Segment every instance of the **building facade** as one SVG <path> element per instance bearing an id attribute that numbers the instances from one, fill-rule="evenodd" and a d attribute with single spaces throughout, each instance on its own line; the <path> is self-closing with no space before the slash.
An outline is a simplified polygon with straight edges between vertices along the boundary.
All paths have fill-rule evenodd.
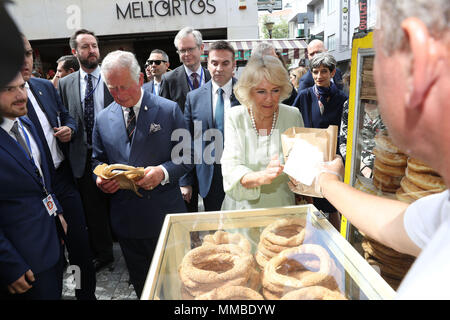
<path id="1" fill-rule="evenodd" d="M 352 41 L 354 33 L 357 33 L 360 25 L 360 0 L 297 0 L 294 14 L 289 21 L 289 36 L 294 37 L 305 38 L 307 42 L 314 37 L 323 40 L 326 47 L 333 55 L 344 73 L 348 67 L 351 57 Z M 375 26 L 377 13 L 376 10 L 376 0 L 367 0 L 365 7 L 367 11 L 367 28 L 370 29 Z"/>
<path id="2" fill-rule="evenodd" d="M 212 39 L 258 39 L 258 11 L 256 1 L 250 0 L 239 1 L 233 0 L 164 0 L 140 1 L 118 0 L 114 1 L 104 0 L 91 1 L 77 0 L 20 0 L 9 6 L 8 10 L 21 30 L 27 37 L 35 50 L 37 63 L 41 63 L 44 71 L 50 66 L 54 68 L 56 59 L 65 54 L 70 54 L 70 49 L 68 43 L 69 38 L 77 28 L 85 28 L 94 31 L 98 37 L 102 56 L 113 50 L 120 49 L 134 51 L 140 63 L 144 64 L 151 50 L 157 48 L 166 51 L 169 55 L 172 68 L 180 64 L 173 42 L 174 37 L 179 30 L 186 26 L 190 26 L 201 31 L 205 40 Z"/>

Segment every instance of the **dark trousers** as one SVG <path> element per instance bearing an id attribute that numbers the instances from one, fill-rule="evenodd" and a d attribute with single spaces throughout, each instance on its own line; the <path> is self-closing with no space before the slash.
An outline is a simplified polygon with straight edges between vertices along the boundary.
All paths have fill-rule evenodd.
<path id="1" fill-rule="evenodd" d="M 126 263 L 130 278 L 130 281 L 133 285 L 138 298 L 140 298 L 143 290 L 152 259 L 157 242 L 157 237 L 152 238 L 142 239 L 131 239 L 119 238 L 118 240 Z"/>
<path id="2" fill-rule="evenodd" d="M 68 161 L 64 161 L 56 171 L 54 186 L 55 194 L 63 209 L 63 216 L 67 223 L 67 235 L 65 240 L 65 244 L 67 248 L 69 261 L 71 265 L 75 265 L 80 268 L 81 278 L 81 288 L 74 291 L 78 300 L 95 300 L 96 278 L 93 262 L 93 255 L 89 241 L 88 231 L 86 226 L 84 210 L 79 192 L 76 188 L 71 170 Z"/>
<path id="3" fill-rule="evenodd" d="M 110 226 L 109 211 L 109 197 L 97 187 L 93 178 L 93 170 L 91 164 L 91 151 L 89 151 L 86 161 L 85 171 L 83 176 L 77 180 L 78 189 L 82 200 L 88 231 L 91 247 L 95 258 L 101 260 L 107 261 L 113 259 L 113 240 Z"/>
<path id="4" fill-rule="evenodd" d="M 209 191 L 207 195 L 203 200 L 205 211 L 220 211 L 225 195 L 223 188 L 223 179 L 221 169 L 221 164 L 214 164 L 214 171 L 212 180 L 211 185 Z"/>
<path id="5" fill-rule="evenodd" d="M 193 176 L 193 180 L 194 182 L 192 186 L 192 196 L 190 202 L 185 201 L 186 209 L 187 207 L 188 212 L 198 212 L 198 198 L 199 188 L 198 184 L 196 171 L 195 166 L 192 170 Z"/>
<path id="6" fill-rule="evenodd" d="M 7 288 L 0 288 L 0 300 L 60 300 L 62 295 L 63 274 L 63 270 L 62 249 L 60 258 L 56 264 L 51 268 L 40 273 L 34 275 L 35 281 L 31 283 L 32 286 L 33 287 L 26 292 L 22 294 L 10 294 Z"/>

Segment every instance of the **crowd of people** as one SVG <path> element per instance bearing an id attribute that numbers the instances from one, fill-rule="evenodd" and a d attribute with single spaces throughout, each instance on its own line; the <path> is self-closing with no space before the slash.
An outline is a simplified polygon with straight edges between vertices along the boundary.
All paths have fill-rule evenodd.
<path id="1" fill-rule="evenodd" d="M 206 69 L 200 62 L 204 47 L 201 32 L 186 26 L 173 39 L 182 65 L 170 71 L 169 55 L 159 49 L 152 49 L 143 71 L 133 53 L 119 50 L 110 52 L 101 60 L 96 33 L 85 29 L 77 30 L 68 40 L 73 55 L 58 59 L 57 73 L 51 80 L 33 78 L 33 49 L 23 34 L 24 60 L 20 73 L 0 90 L 0 115 L 3 119 L 0 131 L 0 299 L 60 299 L 66 249 L 69 264 L 80 266 L 82 286 L 76 290 L 76 299 L 95 300 L 96 272 L 113 264 L 113 241 L 119 242 L 137 296 L 141 295 L 165 214 L 172 213 L 197 212 L 200 194 L 206 211 L 277 207 L 296 204 L 296 198 L 289 188 L 281 145 L 281 134 L 290 127 L 326 128 L 330 125 L 341 126 L 342 110 L 349 96 L 343 91 L 342 76 L 333 57 L 317 39 L 308 44 L 309 69 L 288 70 L 274 48 L 266 43 L 255 49 L 239 79 L 234 78 L 235 52 L 229 42 L 222 40 L 210 44 Z M 383 27 L 377 31 L 375 75 L 382 116 L 395 142 L 413 155 L 428 162 L 450 183 L 449 106 L 445 96 L 450 84 L 448 73 L 449 55 L 448 2 L 444 0 L 415 0 L 414 3 L 382 1 L 380 5 Z M 400 251 L 420 257 L 400 288 L 400 298 L 447 297 L 448 283 L 446 250 L 448 246 L 450 201 L 448 192 L 425 198 L 411 205 L 364 194 L 343 183 L 343 161 L 338 157 L 325 165 L 318 178 L 325 199 L 311 199 L 316 207 L 330 214 L 329 220 L 339 229 L 339 213 L 344 214 L 351 223 L 371 237 Z M 95 176 L 92 171 L 97 165 L 117 163 L 144 168 L 144 176 L 136 181 L 141 197 L 129 190 L 120 189 L 119 181 Z M 188 132 L 188 143 L 180 135 L 177 141 L 172 133 L 179 131 Z M 433 209 L 426 217 L 422 212 L 427 208 Z"/>

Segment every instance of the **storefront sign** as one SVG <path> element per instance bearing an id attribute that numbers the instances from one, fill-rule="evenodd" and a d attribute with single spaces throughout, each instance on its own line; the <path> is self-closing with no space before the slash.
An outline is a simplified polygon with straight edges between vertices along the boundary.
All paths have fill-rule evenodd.
<path id="1" fill-rule="evenodd" d="M 360 32 L 364 32 L 367 31 L 367 0 L 359 0 L 359 4 L 360 18 L 359 30 Z"/>
<path id="2" fill-rule="evenodd" d="M 350 23 L 349 18 L 349 0 L 342 0 L 342 4 L 341 25 L 341 38 L 340 36 L 342 46 L 348 46 L 349 44 L 349 27 Z"/>
<path id="3" fill-rule="evenodd" d="M 161 0 L 157 1 L 137 1 L 129 2 L 126 7 L 122 6 L 116 3 L 116 12 L 117 20 L 124 19 L 152 18 L 156 16 L 162 17 L 167 16 L 188 15 L 193 14 L 197 15 L 206 14 L 214 14 L 216 11 L 215 0 Z"/>

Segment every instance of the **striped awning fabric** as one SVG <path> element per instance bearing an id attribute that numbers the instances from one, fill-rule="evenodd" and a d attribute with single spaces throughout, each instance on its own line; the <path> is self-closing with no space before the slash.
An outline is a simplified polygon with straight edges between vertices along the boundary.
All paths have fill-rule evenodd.
<path id="1" fill-rule="evenodd" d="M 258 43 L 265 42 L 269 42 L 274 46 L 276 50 L 282 52 L 283 56 L 290 60 L 295 59 L 301 59 L 305 58 L 307 44 L 304 40 L 293 38 L 289 39 L 269 39 L 247 40 L 227 40 L 233 47 L 236 52 L 236 60 L 248 60 L 250 57 L 252 48 L 256 46 Z M 204 46 L 204 52 L 203 59 L 206 61 L 209 49 L 211 43 L 218 40 L 203 40 Z"/>

